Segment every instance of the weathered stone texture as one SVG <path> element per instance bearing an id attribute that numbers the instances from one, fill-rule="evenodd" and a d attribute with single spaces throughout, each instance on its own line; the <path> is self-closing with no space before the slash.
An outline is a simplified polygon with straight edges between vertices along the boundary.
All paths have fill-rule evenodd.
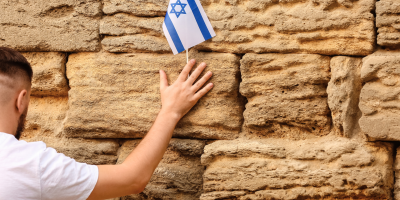
<path id="1" fill-rule="evenodd" d="M 79 162 L 83 162 L 91 164 L 115 164 L 117 159 L 117 153 L 119 145 L 116 141 L 110 140 L 97 140 L 75 139 L 70 139 L 63 137 L 62 130 L 62 123 L 65 118 L 68 107 L 68 99 L 63 97 L 50 97 L 42 98 L 32 97 L 27 118 L 26 127 L 21 139 L 29 142 L 42 141 L 49 147 L 55 148 L 60 153 L 64 153 L 65 155 L 73 158 Z"/>
<path id="2" fill-rule="evenodd" d="M 245 131 L 251 135 L 260 136 L 298 139 L 302 139 L 315 136 L 321 136 L 329 133 L 331 120 L 328 107 L 326 87 L 330 79 L 330 74 L 329 70 L 330 58 L 326 56 L 301 54 L 265 54 L 261 55 L 253 54 L 247 54 L 242 58 L 240 69 L 241 69 L 242 81 L 240 85 L 240 93 L 248 99 L 244 113 L 244 123 Z"/>
<path id="3" fill-rule="evenodd" d="M 357 118 L 359 110 L 358 108 L 360 91 L 362 87 L 361 74 L 362 59 L 349 57 L 340 56 L 338 57 L 333 57 L 330 62 L 331 72 L 331 79 L 328 85 L 327 91 L 328 95 L 328 102 L 331 112 L 333 124 L 333 128 L 336 134 L 350 138 L 357 123 Z"/>
<path id="4" fill-rule="evenodd" d="M 216 37 L 195 47 L 199 49 L 235 53 L 248 53 L 252 52 L 259 53 L 273 52 L 282 53 L 312 53 L 330 55 L 367 55 L 373 52 L 375 38 L 374 23 L 374 17 L 371 12 L 374 8 L 375 0 L 296 0 L 292 1 L 282 0 L 272 0 L 268 1 L 262 0 L 220 1 L 203 0 L 201 2 L 216 32 Z M 102 43 L 107 50 L 114 52 L 130 52 L 141 51 L 172 52 L 168 47 L 167 42 L 160 29 L 162 23 L 156 27 L 147 27 L 147 31 L 158 35 L 132 33 L 132 30 L 145 29 L 144 23 L 148 22 L 156 24 L 160 24 L 160 19 L 136 18 L 125 15 L 125 20 L 131 18 L 138 21 L 137 25 L 126 26 L 127 23 L 111 25 L 125 30 L 117 34 L 110 34 L 119 36 L 107 37 Z M 116 7 L 117 1 L 109 0 L 105 3 L 104 11 L 108 14 L 112 14 L 120 12 L 128 13 L 138 16 L 146 15 L 163 17 L 167 9 L 168 1 L 161 2 L 156 5 L 154 0 L 135 1 L 128 0 Z M 124 20 L 118 16 L 116 21 Z M 125 36 L 122 32 L 129 33 Z M 137 6 L 141 4 L 146 6 Z"/>
<path id="5" fill-rule="evenodd" d="M 376 15 L 377 13 L 376 21 L 376 25 L 378 28 L 378 44 L 382 46 L 395 47 L 400 47 L 400 2 L 397 0 L 381 0 L 376 3 Z"/>
<path id="6" fill-rule="evenodd" d="M 364 85 L 361 91 L 359 106 L 363 114 L 359 122 L 361 128 L 371 140 L 400 140 L 400 132 L 399 123 L 400 119 L 399 114 L 399 101 L 398 96 L 400 93 L 400 70 L 400 52 L 390 52 L 380 51 L 369 56 L 363 59 L 363 64 L 361 72 L 361 77 Z"/>
<path id="7" fill-rule="evenodd" d="M 153 54 L 112 54 L 104 52 L 100 53 L 82 53 L 70 55 L 67 67 L 67 73 L 71 89 L 69 93 L 69 107 L 68 114 L 65 124 L 65 131 L 68 136 L 73 137 L 100 138 L 140 138 L 148 131 L 161 107 L 159 91 L 159 70 L 163 69 L 168 73 L 170 83 L 175 81 L 186 62 L 185 55 L 178 56 Z M 242 104 L 238 94 L 239 78 L 239 59 L 237 55 L 218 53 L 194 53 L 189 57 L 197 59 L 198 63 L 205 62 L 209 65 L 206 70 L 214 71 L 212 81 L 216 86 L 204 97 L 197 104 L 178 124 L 175 131 L 174 137 L 217 139 L 232 139 L 237 137 L 242 123 Z"/>
<path id="8" fill-rule="evenodd" d="M 202 176 L 204 172 L 204 166 L 201 165 L 200 161 L 200 157 L 203 151 L 205 145 L 204 141 L 182 139 L 171 139 L 169 146 L 160 163 L 156 169 L 149 183 L 143 192 L 137 195 L 132 195 L 120 198 L 123 200 L 137 200 L 152 199 L 150 200 L 161 199 L 194 200 L 199 198 L 202 192 Z M 124 143 L 121 148 L 118 160 L 118 163 L 122 163 L 135 147 L 139 144 L 140 140 L 131 140 Z"/>
<path id="9" fill-rule="evenodd" d="M 101 1 L 97 0 L 67 0 L 63 1 L 49 0 L 44 1 L 40 0 L 2 0 L 0 3 L 1 16 L 0 14 L 0 46 L 4 46 L 16 49 L 21 51 L 94 51 L 99 50 L 99 22 L 101 11 Z"/>
<path id="10" fill-rule="evenodd" d="M 165 17 L 144 18 L 131 15 L 124 13 L 120 13 L 112 16 L 104 16 L 100 23 L 100 33 L 107 35 L 118 35 L 139 34 L 143 34 L 155 36 L 159 36 L 163 35 L 162 29 L 162 25 Z"/>
<path id="11" fill-rule="evenodd" d="M 170 0 L 103 0 L 104 2 L 103 12 L 106 14 L 113 14 L 121 12 L 125 13 L 129 13 L 133 14 L 137 16 L 165 16 L 165 14 L 169 1 Z"/>
<path id="12" fill-rule="evenodd" d="M 103 48 L 110 52 L 159 52 L 163 53 L 172 51 L 171 50 L 168 43 L 163 33 L 162 28 L 164 17 L 147 18 L 143 18 L 123 13 L 121 13 L 111 16 L 107 16 L 102 19 L 100 27 L 100 34 L 106 35 L 102 42 Z"/>
<path id="13" fill-rule="evenodd" d="M 274 0 L 270 1 L 260 0 L 248 0 L 246 1 L 219 1 L 205 1 L 211 3 L 205 5 L 205 11 L 210 19 L 216 31 L 217 36 L 211 40 L 200 45 L 202 49 L 240 53 L 247 52 L 272 52 L 287 53 L 291 52 L 304 53 L 315 53 L 329 55 L 367 55 L 373 51 L 375 35 L 374 30 L 374 17 L 371 13 L 374 7 L 375 0 L 359 0 L 355 1 L 345 0 L 296 0 L 292 1 L 282 0 Z"/>
<path id="14" fill-rule="evenodd" d="M 63 53 L 51 52 L 32 52 L 30 53 L 23 53 L 23 55 L 28 61 L 31 65 L 34 73 L 32 80 L 32 96 L 67 96 L 69 88 L 67 83 L 66 76 L 65 67 L 67 55 Z"/>
<path id="15" fill-rule="evenodd" d="M 203 176 L 203 188 L 204 192 L 201 196 L 201 200 L 217 199 L 310 199 L 391 199 L 391 191 L 393 187 L 393 173 L 392 169 L 393 161 L 392 155 L 393 149 L 393 144 L 379 142 L 375 143 L 362 143 L 344 138 L 324 137 L 326 138 L 295 142 L 279 139 L 257 140 L 242 140 L 218 141 L 206 146 L 202 158 L 202 164 L 208 166 Z"/>

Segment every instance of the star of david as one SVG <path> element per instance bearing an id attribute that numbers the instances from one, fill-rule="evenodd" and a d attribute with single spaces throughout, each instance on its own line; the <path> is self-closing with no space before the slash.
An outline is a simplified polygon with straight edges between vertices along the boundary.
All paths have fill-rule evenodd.
<path id="1" fill-rule="evenodd" d="M 185 10 L 184 10 L 187 4 L 180 3 L 182 2 L 180 0 L 176 0 L 178 1 L 175 3 L 171 3 L 172 9 L 170 13 L 173 14 L 173 13 L 177 15 L 176 16 L 178 19 L 181 14 L 186 14 Z M 177 6 L 181 6 L 181 10 L 179 11 L 180 12 L 176 11 L 175 7 Z"/>

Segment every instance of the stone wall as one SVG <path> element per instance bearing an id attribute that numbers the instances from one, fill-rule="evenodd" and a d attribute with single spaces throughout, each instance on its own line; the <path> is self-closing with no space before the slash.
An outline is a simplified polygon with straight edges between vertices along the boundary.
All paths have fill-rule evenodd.
<path id="1" fill-rule="evenodd" d="M 213 70 L 212 82 L 216 85 L 178 124 L 167 151 L 144 192 L 117 199 L 241 199 L 298 199 L 400 199 L 400 92 L 400 1 L 394 0 L 200 0 L 218 36 L 191 49 L 188 56 L 209 64 L 206 70 Z M 159 91 L 159 69 L 166 70 L 170 83 L 175 80 L 187 61 L 184 53 L 173 56 L 161 28 L 169 0 L 0 0 L 0 46 L 15 48 L 23 53 L 32 64 L 34 72 L 31 103 L 23 139 L 27 141 L 41 141 L 78 161 L 93 164 L 120 164 L 136 146 L 150 128 L 161 106 Z"/>

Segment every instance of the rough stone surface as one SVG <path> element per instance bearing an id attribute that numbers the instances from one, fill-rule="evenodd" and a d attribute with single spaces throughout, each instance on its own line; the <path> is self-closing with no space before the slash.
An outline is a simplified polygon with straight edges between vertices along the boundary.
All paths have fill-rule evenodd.
<path id="1" fill-rule="evenodd" d="M 106 35 L 102 42 L 103 48 L 110 52 L 158 52 L 163 53 L 172 51 L 171 50 L 168 43 L 163 33 L 162 28 L 164 17 L 146 18 L 138 17 L 124 13 L 120 13 L 112 16 L 107 16 L 102 19 L 100 27 L 100 34 Z"/>
<path id="2" fill-rule="evenodd" d="M 161 199 L 194 200 L 199 198 L 202 192 L 202 176 L 204 172 L 204 166 L 201 165 L 200 161 L 200 157 L 203 151 L 205 145 L 204 141 L 182 139 L 172 139 L 166 152 L 164 155 L 162 160 L 156 169 L 149 183 L 143 192 L 137 195 L 132 195 L 120 198 L 123 200 L 141 200 L 148 199 L 152 200 Z M 141 140 L 132 140 L 130 141 L 126 141 L 122 146 L 119 154 L 118 163 L 122 163 Z"/>
<path id="3" fill-rule="evenodd" d="M 62 123 L 65 118 L 68 107 L 68 99 L 64 97 L 49 97 L 43 98 L 31 97 L 31 101 L 27 118 L 26 127 L 21 139 L 28 142 L 41 141 L 45 142 L 48 147 L 54 148 L 60 153 L 64 153 L 65 155 L 73 158 L 79 162 L 83 162 L 91 164 L 115 164 L 117 159 L 117 153 L 119 145 L 116 141 L 110 140 L 71 139 L 65 138 L 62 133 Z"/>
<path id="4" fill-rule="evenodd" d="M 367 55 L 373 52 L 375 39 L 374 17 L 371 12 L 374 8 L 375 0 L 267 0 L 229 0 L 219 1 L 203 0 L 201 2 L 216 32 L 216 37 L 197 46 L 198 49 L 235 53 L 264 53 L 268 52 L 285 53 L 311 53 L 329 55 Z M 161 33 L 161 25 L 157 27 L 148 27 L 147 31 L 159 34 L 155 36 L 150 34 L 132 34 L 108 37 L 102 42 L 104 47 L 108 50 L 115 52 L 150 51 L 159 52 L 171 52 L 167 45 L 166 39 Z M 166 0 L 156 4 L 154 0 L 145 0 L 141 1 L 127 0 L 117 6 L 120 1 L 109 0 L 105 2 L 104 13 L 111 14 L 121 12 L 128 13 L 138 16 L 164 16 L 168 5 Z M 141 21 L 138 25 L 114 24 L 119 29 L 127 29 L 122 32 L 131 32 L 149 21 L 159 24 L 159 19 L 150 19 L 141 17 L 134 20 Z M 158 13 L 162 10 L 162 14 Z"/>
<path id="5" fill-rule="evenodd" d="M 281 139 L 217 141 L 206 146 L 202 158 L 202 164 L 208 166 L 203 176 L 203 188 L 204 192 L 201 196 L 201 200 L 215 199 L 308 199 L 391 199 L 391 191 L 393 187 L 393 144 L 380 142 L 372 143 L 362 143 L 344 138 L 325 137 L 321 138 L 295 142 Z"/>
<path id="6" fill-rule="evenodd" d="M 131 15 L 124 13 L 119 13 L 112 16 L 106 16 L 101 20 L 100 25 L 100 34 L 109 35 L 117 35 L 140 34 L 144 34 L 148 35 L 159 36 L 163 35 L 162 29 L 162 25 L 165 17 L 144 18 Z"/>
<path id="7" fill-rule="evenodd" d="M 379 51 L 363 59 L 363 65 L 361 71 L 361 77 L 364 84 L 360 96 L 360 102 L 359 106 L 363 114 L 359 122 L 361 128 L 371 140 L 391 140 L 400 141 L 400 132 L 399 123 L 400 119 L 399 114 L 399 101 L 398 96 L 400 93 L 400 70 L 400 52 L 393 52 Z"/>
<path id="8" fill-rule="evenodd" d="M 133 14 L 137 16 L 165 16 L 165 14 L 169 1 L 170 0 L 103 0 L 104 2 L 103 12 L 106 14 L 113 14 L 121 12 L 125 13 L 129 13 Z"/>
<path id="9" fill-rule="evenodd" d="M 377 40 L 379 45 L 383 46 L 394 47 L 400 47 L 400 2 L 397 0 L 381 0 L 376 3 L 376 15 L 377 13 L 376 21 L 376 25 L 378 29 L 378 38 Z"/>
<path id="10" fill-rule="evenodd" d="M 205 11 L 210 19 L 215 29 L 217 36 L 211 40 L 201 45 L 203 49 L 210 49 L 216 51 L 222 51 L 239 53 L 246 52 L 253 52 L 257 53 L 266 52 L 272 52 L 287 53 L 291 52 L 302 53 L 313 53 L 329 55 L 366 55 L 373 52 L 375 35 L 374 32 L 374 17 L 371 12 L 374 8 L 375 0 L 278 0 L 244 0 L 242 1 L 203 1 L 205 5 Z M 207 6 L 206 2 L 210 2 Z"/>
<path id="11" fill-rule="evenodd" d="M 242 58 L 240 69 L 241 69 L 242 81 L 240 85 L 240 93 L 248 99 L 244 113 L 244 129 L 247 134 L 256 136 L 301 139 L 329 134 L 331 121 L 329 113 L 326 88 L 330 78 L 329 66 L 330 58 L 326 56 L 301 54 L 247 54 Z"/>
<path id="12" fill-rule="evenodd" d="M 44 1 L 40 0 L 2 0 L 0 3 L 0 10 L 2 14 L 0 16 L 0 46 L 4 46 L 16 49 L 22 51 L 94 51 L 99 50 L 99 22 L 101 11 L 101 1 L 97 0 L 65 0 L 63 1 L 49 0 Z"/>
<path id="13" fill-rule="evenodd" d="M 140 138 L 148 131 L 161 107 L 159 92 L 159 69 L 165 70 L 169 76 L 170 83 L 176 79 L 186 62 L 184 54 L 179 56 L 152 54 L 112 54 L 103 52 L 101 53 L 82 53 L 70 55 L 67 67 L 67 75 L 71 89 L 69 93 L 69 107 L 68 114 L 65 124 L 65 133 L 70 137 L 103 138 Z M 239 57 L 232 54 L 214 53 L 197 53 L 193 51 L 189 57 L 197 59 L 198 63 L 205 61 L 208 65 L 205 71 L 210 70 L 214 74 L 211 80 L 216 86 L 177 124 L 174 137 L 214 139 L 232 139 L 237 137 L 242 123 L 242 101 L 238 94 L 239 80 Z"/>
<path id="14" fill-rule="evenodd" d="M 338 57 L 333 57 L 330 62 L 331 72 L 331 79 L 328 85 L 327 91 L 328 95 L 328 104 L 331 111 L 333 124 L 333 128 L 336 134 L 347 137 L 351 137 L 356 124 L 357 124 L 359 97 L 362 86 L 361 74 L 362 58 L 357 58 L 340 56 Z"/>
<path id="15" fill-rule="evenodd" d="M 31 52 L 27 53 L 23 53 L 23 55 L 28 61 L 31 65 L 34 73 L 32 80 L 32 96 L 67 96 L 68 94 L 69 87 L 67 83 L 66 76 L 65 67 L 67 55 L 63 53 L 51 52 Z"/>

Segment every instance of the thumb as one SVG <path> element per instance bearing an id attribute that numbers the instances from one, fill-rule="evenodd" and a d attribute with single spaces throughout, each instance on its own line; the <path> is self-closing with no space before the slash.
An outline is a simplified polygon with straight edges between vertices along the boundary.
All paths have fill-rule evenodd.
<path id="1" fill-rule="evenodd" d="M 164 90 L 167 86 L 168 88 L 168 82 L 166 73 L 162 70 L 160 70 L 160 90 Z"/>

